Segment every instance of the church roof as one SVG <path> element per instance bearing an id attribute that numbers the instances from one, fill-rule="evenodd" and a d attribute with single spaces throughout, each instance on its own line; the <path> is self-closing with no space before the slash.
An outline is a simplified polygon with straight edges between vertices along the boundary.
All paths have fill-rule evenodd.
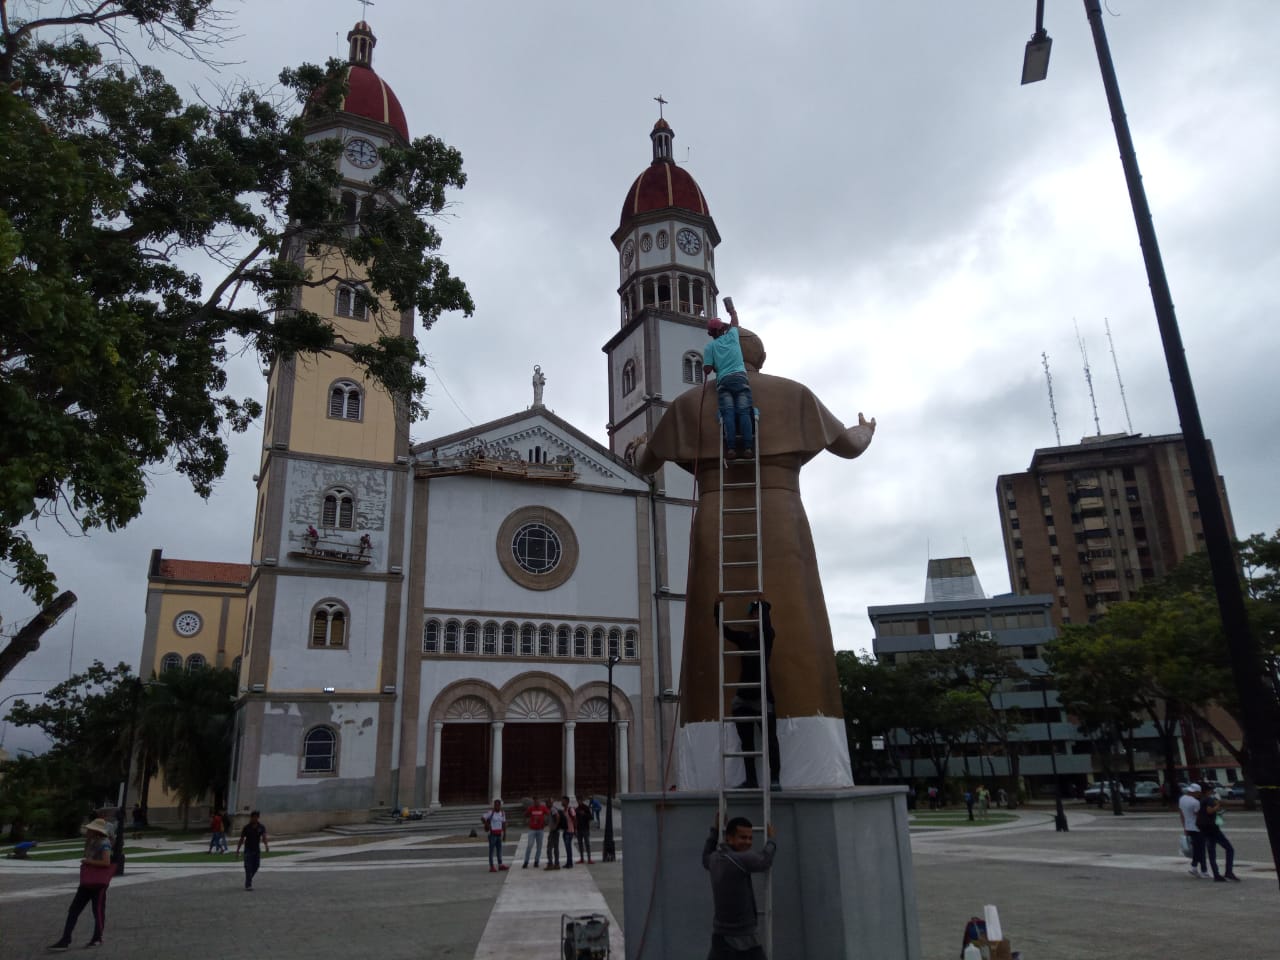
<path id="1" fill-rule="evenodd" d="M 372 68 L 372 53 L 377 41 L 368 23 L 362 20 L 356 23 L 348 34 L 349 54 L 346 76 L 347 90 L 338 107 L 339 111 L 391 126 L 404 141 L 409 141 L 409 131 L 404 111 L 394 91 Z"/>
<path id="2" fill-rule="evenodd" d="M 620 227 L 625 226 L 631 218 L 653 212 L 671 208 L 681 209 L 710 218 L 709 209 L 702 191 L 691 174 L 673 161 L 670 144 L 675 135 L 666 120 L 660 118 L 655 124 L 650 136 L 654 141 L 654 155 L 651 164 L 637 177 L 628 190 L 621 212 Z"/>
<path id="3" fill-rule="evenodd" d="M 158 579 L 164 579 L 240 585 L 247 584 L 251 574 L 250 564 L 173 559 L 161 559 L 153 576 Z"/>

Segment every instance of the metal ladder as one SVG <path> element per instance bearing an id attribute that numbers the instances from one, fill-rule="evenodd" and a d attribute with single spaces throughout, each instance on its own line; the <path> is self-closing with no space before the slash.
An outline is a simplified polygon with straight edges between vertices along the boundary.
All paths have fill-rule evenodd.
<path id="1" fill-rule="evenodd" d="M 726 460 L 723 427 L 720 432 L 720 470 L 718 580 L 718 722 L 720 757 L 718 811 L 722 829 L 727 820 L 729 801 L 737 807 L 757 802 L 760 818 L 752 817 L 754 832 L 763 836 L 771 817 L 768 700 L 763 604 L 757 602 L 754 617 L 749 614 L 750 603 L 764 600 L 761 529 L 759 450 L 759 411 L 753 408 L 754 454 L 750 459 Z M 765 954 L 772 956 L 772 870 L 763 872 L 763 903 L 758 909 Z M 728 785 L 725 770 L 731 761 L 751 759 L 755 763 L 757 787 Z M 725 699 L 731 699 L 741 691 L 758 694 L 759 716 L 726 716 Z M 759 665 L 758 681 L 726 680 L 726 664 L 731 661 L 740 665 L 753 656 Z M 740 743 L 731 749 L 730 744 L 738 739 L 736 723 L 759 723 L 759 734 L 754 739 L 756 749 L 742 750 Z M 754 626 L 756 648 L 730 646 L 724 632 L 726 627 L 750 631 Z"/>

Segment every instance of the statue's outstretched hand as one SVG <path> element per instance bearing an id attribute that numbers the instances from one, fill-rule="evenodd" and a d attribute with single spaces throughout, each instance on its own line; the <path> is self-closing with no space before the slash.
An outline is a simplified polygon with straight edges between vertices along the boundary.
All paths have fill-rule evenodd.
<path id="1" fill-rule="evenodd" d="M 860 426 L 869 428 L 870 432 L 874 433 L 876 426 L 876 420 L 874 417 L 869 420 L 865 418 L 862 412 L 858 412 L 858 425 Z"/>

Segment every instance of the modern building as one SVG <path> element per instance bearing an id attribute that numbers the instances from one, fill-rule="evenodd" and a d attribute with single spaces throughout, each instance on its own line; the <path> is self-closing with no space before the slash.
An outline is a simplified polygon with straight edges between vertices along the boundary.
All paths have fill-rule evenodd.
<path id="1" fill-rule="evenodd" d="M 663 751 L 674 718 L 693 489 L 689 475 L 670 466 L 651 480 L 633 471 L 626 455 L 633 440 L 653 429 L 672 398 L 701 383 L 705 319 L 715 304 L 714 249 L 720 238 L 699 185 L 673 158 L 671 125 L 660 117 L 651 132 L 651 159 L 627 191 L 613 242 L 619 273 L 620 318 L 606 342 L 601 408 L 608 408 L 608 447 L 546 409 L 542 371 L 534 367 L 532 404 L 466 430 L 410 446 L 406 414 L 342 353 L 277 363 L 269 370 L 257 504 L 247 565 L 152 558 L 143 671 L 204 663 L 238 667 L 240 684 L 230 807 L 268 810 L 277 831 L 366 819 L 371 811 L 537 795 L 603 793 L 608 783 L 609 709 L 606 659 L 612 656 L 618 789 L 662 789 Z M 314 118 L 309 136 L 340 138 L 343 200 L 356 210 L 369 198 L 382 146 L 408 142 L 408 122 L 391 87 L 373 69 L 374 34 L 363 21 L 350 31 L 349 90 L 338 115 Z M 367 342 L 380 333 L 367 317 L 361 277 L 300 243 L 291 254 L 318 276 L 337 273 L 334 282 L 298 291 L 299 303 L 332 319 L 349 342 Z M 416 318 L 408 312 L 396 317 L 400 333 L 413 335 Z"/>
<path id="2" fill-rule="evenodd" d="M 1053 621 L 1054 598 L 1047 594 L 985 596 L 970 557 L 930 559 L 927 569 L 924 602 L 873 606 L 867 609 L 874 631 L 873 652 L 879 663 L 896 667 L 923 653 L 950 648 L 961 633 L 983 633 L 995 640 L 1028 676 L 1009 681 L 997 697 L 997 709 L 1016 710 L 1023 722 L 1013 734 L 1020 746 L 1020 773 L 1029 790 L 1039 792 L 1053 789 L 1053 763 L 1065 781 L 1083 785 L 1091 769 L 1090 749 L 1062 709 L 1050 680 L 1036 679 L 1049 676 L 1041 651 L 1058 634 Z M 1007 778 L 1011 766 L 997 743 L 974 736 L 952 755 L 946 768 L 948 777 Z M 914 747 L 905 730 L 890 731 L 890 746 L 900 758 L 903 775 L 909 779 L 930 780 L 937 776 L 934 765 L 922 751 Z M 1050 758 L 1050 737 L 1056 755 Z"/>
<path id="3" fill-rule="evenodd" d="M 1131 599 L 1144 584 L 1169 572 L 1187 555 L 1203 548 L 1204 537 L 1182 435 L 1151 436 L 1115 434 L 1082 439 L 1079 444 L 1037 449 L 1026 472 L 1000 475 L 996 488 L 1010 581 L 1018 595 L 1051 595 L 1054 623 L 1090 622 L 1103 612 L 1107 603 Z M 1219 476 L 1219 487 L 1229 529 L 1234 533 L 1224 483 Z"/>

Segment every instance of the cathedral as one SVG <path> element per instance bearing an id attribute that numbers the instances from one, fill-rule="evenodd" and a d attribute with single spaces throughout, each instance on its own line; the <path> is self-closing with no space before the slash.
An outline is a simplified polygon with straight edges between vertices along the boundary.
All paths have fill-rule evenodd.
<path id="1" fill-rule="evenodd" d="M 277 362 L 268 373 L 262 449 L 248 563 L 225 563 L 151 555 L 141 674 L 214 665 L 234 668 L 240 677 L 229 808 L 269 812 L 274 829 L 288 831 L 361 820 L 388 809 L 607 792 L 612 714 L 617 792 L 665 789 L 680 683 L 686 579 L 694 490 L 691 476 L 670 463 L 649 478 L 630 466 L 630 450 L 652 431 L 676 395 L 701 386 L 706 317 L 715 313 L 714 249 L 720 238 L 700 187 L 673 158 L 673 128 L 661 116 L 651 130 L 652 156 L 626 192 L 612 241 L 617 259 L 619 311 L 615 332 L 604 344 L 608 447 L 543 406 L 543 373 L 534 367 L 531 406 L 457 433 L 410 445 L 406 414 L 342 354 Z M 340 138 L 343 202 L 357 209 L 379 167 L 379 147 L 409 142 L 409 124 L 394 92 L 373 68 L 374 34 L 363 20 L 349 32 L 349 89 L 338 114 L 314 120 L 310 136 Z M 299 303 L 327 316 L 350 341 L 372 341 L 379 329 L 367 319 L 360 275 L 341 276 L 327 286 L 299 289 Z M 300 245 L 291 255 L 317 268 L 332 266 Z M 403 312 L 399 330 L 412 336 L 416 318 Z"/>

